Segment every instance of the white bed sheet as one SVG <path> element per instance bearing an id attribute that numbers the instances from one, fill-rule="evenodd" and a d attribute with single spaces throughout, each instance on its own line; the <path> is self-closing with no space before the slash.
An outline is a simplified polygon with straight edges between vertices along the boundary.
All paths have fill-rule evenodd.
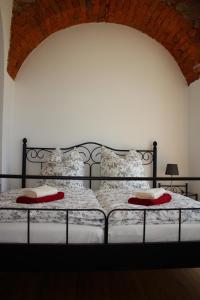
<path id="1" fill-rule="evenodd" d="M 30 243 L 56 243 L 60 244 L 66 243 L 66 225 L 57 223 L 32 223 L 30 226 Z M 82 225 L 69 224 L 69 230 L 68 241 L 70 244 L 79 243 L 103 243 L 104 239 L 104 232 L 103 228 L 98 226 Z M 27 243 L 27 223 L 0 223 L 0 243 Z"/>
<path id="2" fill-rule="evenodd" d="M 64 224 L 33 223 L 30 228 L 30 243 L 58 243 L 62 244 L 66 242 L 66 228 Z M 99 244 L 104 242 L 104 229 L 96 226 L 80 225 L 69 224 L 69 244 L 88 243 L 95 243 Z M 108 239 L 109 243 L 139 243 L 143 241 L 143 225 L 135 225 L 122 225 L 112 226 L 109 230 L 109 234 Z M 149 223 L 146 227 L 146 242 L 174 242 L 178 241 L 178 224 L 149 225 Z M 0 223 L 0 243 L 27 243 L 27 225 L 24 223 Z M 200 240 L 200 224 L 182 224 L 181 237 L 181 241 L 191 241 Z"/>
<path id="3" fill-rule="evenodd" d="M 121 225 L 113 226 L 109 229 L 108 242 L 111 243 L 139 243 L 143 242 L 143 225 L 133 224 L 135 225 Z M 148 242 L 178 242 L 178 224 L 149 224 L 146 226 L 146 230 L 145 241 Z M 200 224 L 186 224 L 181 224 L 181 241 L 200 241 Z"/>

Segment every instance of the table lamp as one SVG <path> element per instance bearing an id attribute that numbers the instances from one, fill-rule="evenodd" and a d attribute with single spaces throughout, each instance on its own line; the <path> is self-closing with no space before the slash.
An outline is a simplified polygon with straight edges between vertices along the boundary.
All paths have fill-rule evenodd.
<path id="1" fill-rule="evenodd" d="M 177 164 L 167 164 L 165 174 L 167 175 L 171 175 L 171 190 L 172 188 L 172 179 L 173 175 L 179 175 L 178 166 Z"/>

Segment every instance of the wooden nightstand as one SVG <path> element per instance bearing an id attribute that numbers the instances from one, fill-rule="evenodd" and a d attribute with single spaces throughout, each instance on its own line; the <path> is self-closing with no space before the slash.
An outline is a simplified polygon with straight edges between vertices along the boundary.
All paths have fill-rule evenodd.
<path id="1" fill-rule="evenodd" d="M 188 191 L 188 183 L 183 184 L 179 185 L 164 185 L 160 183 L 158 183 L 158 187 L 161 187 L 165 188 L 165 189 L 175 193 L 178 193 L 185 196 L 192 198 L 197 201 L 198 201 L 198 194 L 196 193 L 192 193 Z"/>

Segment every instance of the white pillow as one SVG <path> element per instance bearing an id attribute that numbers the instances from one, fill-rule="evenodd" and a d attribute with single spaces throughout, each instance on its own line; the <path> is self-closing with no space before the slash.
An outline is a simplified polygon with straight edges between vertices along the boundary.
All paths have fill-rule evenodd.
<path id="1" fill-rule="evenodd" d="M 41 173 L 41 175 L 46 176 L 84 176 L 84 163 L 82 158 L 79 152 L 78 152 L 76 148 L 69 152 L 69 154 L 65 157 L 60 149 L 56 148 L 56 150 L 52 151 L 47 158 L 47 160 L 43 163 Z M 77 180 L 57 180 L 47 179 L 49 180 L 45 180 L 45 184 L 47 184 L 51 186 L 66 186 L 72 188 L 83 188 L 83 181 Z"/>
<path id="2" fill-rule="evenodd" d="M 144 177 L 144 168 L 139 154 L 134 150 L 130 150 L 125 156 L 121 157 L 111 150 L 105 147 L 102 147 L 101 152 L 101 161 L 100 165 L 101 171 L 101 176 L 114 177 Z M 146 181 L 102 181 L 100 187 L 102 189 L 120 188 L 131 189 L 141 188 L 142 189 L 148 189 L 150 184 Z"/>

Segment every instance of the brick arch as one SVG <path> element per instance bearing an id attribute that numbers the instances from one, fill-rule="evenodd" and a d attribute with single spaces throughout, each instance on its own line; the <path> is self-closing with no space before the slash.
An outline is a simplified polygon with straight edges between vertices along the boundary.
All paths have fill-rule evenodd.
<path id="1" fill-rule="evenodd" d="M 8 62 L 8 72 L 14 80 L 24 61 L 31 52 L 34 49 L 45 39 L 51 34 L 59 30 L 78 24 L 93 22 L 105 22 L 126 25 L 139 30 L 145 33 L 156 40 L 168 49 L 177 62 L 186 79 L 189 84 L 199 78 L 200 70 L 200 29 L 192 19 L 179 12 L 173 4 L 181 1 L 175 0 L 170 1 L 160 0 L 83 0 L 14 0 L 13 15 L 12 20 L 10 48 Z M 182 0 L 183 3 L 189 0 Z"/>

